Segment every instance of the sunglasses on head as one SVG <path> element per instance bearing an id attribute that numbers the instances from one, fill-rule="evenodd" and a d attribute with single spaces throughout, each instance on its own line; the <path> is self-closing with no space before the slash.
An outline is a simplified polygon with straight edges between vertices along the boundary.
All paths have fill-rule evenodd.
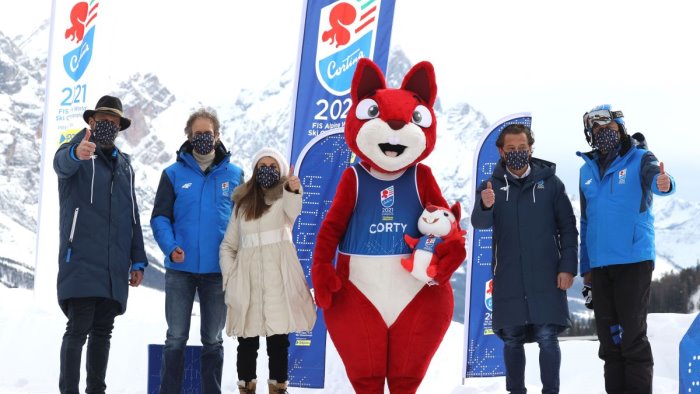
<path id="1" fill-rule="evenodd" d="M 590 130 L 594 127 L 598 125 L 605 125 L 610 123 L 616 119 L 623 117 L 622 111 L 612 111 L 606 109 L 602 109 L 585 113 L 583 117 L 583 121 L 585 130 Z"/>

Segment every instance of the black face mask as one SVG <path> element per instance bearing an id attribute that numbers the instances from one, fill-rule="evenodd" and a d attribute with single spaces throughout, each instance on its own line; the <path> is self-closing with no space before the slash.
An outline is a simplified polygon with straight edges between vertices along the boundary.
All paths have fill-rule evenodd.
<path id="1" fill-rule="evenodd" d="M 208 154 L 213 151 L 214 147 L 214 138 L 213 134 L 209 133 L 203 133 L 201 134 L 195 134 L 192 139 L 191 142 L 195 151 L 200 154 L 204 155 Z"/>
<path id="2" fill-rule="evenodd" d="M 98 144 L 106 146 L 110 146 L 114 145 L 114 142 L 119 131 L 118 126 L 113 123 L 108 121 L 101 120 L 95 122 L 94 130 L 92 130 L 93 135 L 94 139 Z"/>
<path id="3" fill-rule="evenodd" d="M 604 128 L 599 130 L 593 134 L 593 146 L 597 149 L 604 153 L 608 153 L 617 147 L 620 141 L 620 134 L 616 131 L 610 128 Z"/>
<path id="4" fill-rule="evenodd" d="M 518 171 L 526 167 L 528 163 L 529 159 L 529 150 L 517 150 L 515 151 L 505 152 L 505 163 L 508 168 L 513 170 Z"/>
<path id="5" fill-rule="evenodd" d="M 263 166 L 257 168 L 257 172 L 256 179 L 257 183 L 262 187 L 267 189 L 275 185 L 279 182 L 280 178 L 280 172 L 275 168 L 263 165 Z"/>

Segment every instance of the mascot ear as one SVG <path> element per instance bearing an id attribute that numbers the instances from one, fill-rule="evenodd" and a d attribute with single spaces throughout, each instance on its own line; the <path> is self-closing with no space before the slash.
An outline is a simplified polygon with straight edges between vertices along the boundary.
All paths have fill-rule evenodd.
<path id="1" fill-rule="evenodd" d="M 373 61 L 368 58 L 361 58 L 358 63 L 353 77 L 351 89 L 351 100 L 356 104 L 361 100 L 377 90 L 386 88 L 386 83 L 381 70 Z"/>
<path id="2" fill-rule="evenodd" d="M 432 107 L 433 107 L 437 94 L 437 86 L 435 80 L 435 76 L 434 69 L 431 63 L 424 61 L 417 64 L 411 68 L 404 78 L 401 89 L 407 90 L 413 92 Z"/>
<path id="3" fill-rule="evenodd" d="M 458 224 L 461 219 L 461 205 L 458 201 L 449 208 L 455 217 Z"/>

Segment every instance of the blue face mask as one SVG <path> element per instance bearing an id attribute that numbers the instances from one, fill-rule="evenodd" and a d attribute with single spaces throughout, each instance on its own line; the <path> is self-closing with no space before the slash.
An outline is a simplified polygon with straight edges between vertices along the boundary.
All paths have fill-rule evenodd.
<path id="1" fill-rule="evenodd" d="M 593 134 L 593 146 L 599 150 L 603 153 L 607 153 L 611 151 L 617 147 L 620 141 L 620 136 L 618 132 L 610 128 L 604 128 L 599 130 Z"/>
<path id="2" fill-rule="evenodd" d="M 267 189 L 275 185 L 279 182 L 280 178 L 280 172 L 276 168 L 263 165 L 257 168 L 257 172 L 256 179 L 257 183 L 262 187 Z"/>
<path id="3" fill-rule="evenodd" d="M 193 144 L 194 151 L 202 155 L 208 154 L 213 151 L 214 147 L 214 138 L 213 134 L 209 133 L 203 133 L 201 134 L 195 134 L 191 141 L 192 146 Z"/>
<path id="4" fill-rule="evenodd" d="M 93 132 L 92 130 L 94 140 L 99 144 L 105 146 L 113 146 L 117 135 L 119 131 L 118 126 L 109 121 L 101 120 L 95 122 L 95 126 Z"/>
<path id="5" fill-rule="evenodd" d="M 529 159 L 529 150 L 518 150 L 516 151 L 505 152 L 505 163 L 508 168 L 517 171 L 525 168 L 528 163 Z"/>

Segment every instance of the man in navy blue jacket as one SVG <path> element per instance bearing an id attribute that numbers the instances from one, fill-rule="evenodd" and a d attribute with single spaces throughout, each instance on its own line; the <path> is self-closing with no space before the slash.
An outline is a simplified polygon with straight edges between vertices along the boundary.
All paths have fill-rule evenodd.
<path id="1" fill-rule="evenodd" d="M 178 151 L 176 162 L 163 171 L 156 195 L 151 221 L 155 239 L 165 255 L 165 291 L 166 295 L 165 310 L 168 327 L 162 363 L 160 393 L 180 394 L 183 380 L 184 364 L 184 354 L 189 334 L 192 309 L 196 293 L 199 298 L 201 321 L 201 341 L 203 345 L 200 364 L 202 393 L 220 393 L 223 362 L 223 344 L 222 331 L 225 325 L 226 313 L 222 278 L 219 262 L 219 247 L 224 235 L 233 207 L 231 196 L 233 190 L 243 181 L 243 170 L 230 162 L 230 154 L 220 140 L 220 123 L 215 114 L 201 108 L 189 117 L 185 129 L 187 140 Z"/>
<path id="2" fill-rule="evenodd" d="M 60 241 L 58 283 L 58 297 L 59 303 L 68 320 L 61 347 L 59 389 L 61 393 L 78 393 L 82 349 L 89 334 L 86 363 L 88 393 L 105 393 L 105 379 L 112 330 L 115 317 L 126 310 L 129 285 L 136 287 L 142 282 L 144 269 L 147 263 L 134 185 L 134 176 L 129 157 L 114 146 L 114 141 L 120 130 L 129 128 L 131 121 L 123 116 L 122 103 L 117 97 L 105 96 L 98 100 L 95 110 L 86 110 L 82 116 L 89 127 L 81 131 L 69 142 L 59 147 L 54 158 L 54 168 L 58 176 L 60 207 Z"/>
<path id="3" fill-rule="evenodd" d="M 639 133 L 631 138 L 627 133 L 622 111 L 613 111 L 608 104 L 593 108 L 583 116 L 586 140 L 595 149 L 586 153 L 577 153 L 585 162 L 580 170 L 581 232 L 581 270 L 585 287 L 594 289 L 592 300 L 600 346 L 598 355 L 604 362 L 605 387 L 608 393 L 652 393 L 653 361 L 652 351 L 646 334 L 650 286 L 655 257 L 654 222 L 652 211 L 652 195 L 669 195 L 676 191 L 674 180 L 664 170 L 664 166 L 640 143 L 645 141 Z"/>
<path id="4" fill-rule="evenodd" d="M 544 393 L 559 393 L 559 374 L 561 359 L 558 336 L 570 323 L 566 291 L 571 286 L 577 270 L 578 235 L 574 213 L 562 182 L 555 174 L 555 164 L 531 157 L 534 138 L 530 129 L 525 125 L 514 124 L 503 128 L 496 142 L 501 158 L 495 167 L 492 177 L 480 187 L 477 193 L 471 219 L 473 227 L 482 229 L 493 227 L 493 316 L 492 325 L 495 332 L 504 342 L 504 358 L 506 369 L 506 389 L 512 393 L 526 393 L 524 380 L 525 364 L 524 343 L 537 341 L 540 349 L 539 364 Z"/>

